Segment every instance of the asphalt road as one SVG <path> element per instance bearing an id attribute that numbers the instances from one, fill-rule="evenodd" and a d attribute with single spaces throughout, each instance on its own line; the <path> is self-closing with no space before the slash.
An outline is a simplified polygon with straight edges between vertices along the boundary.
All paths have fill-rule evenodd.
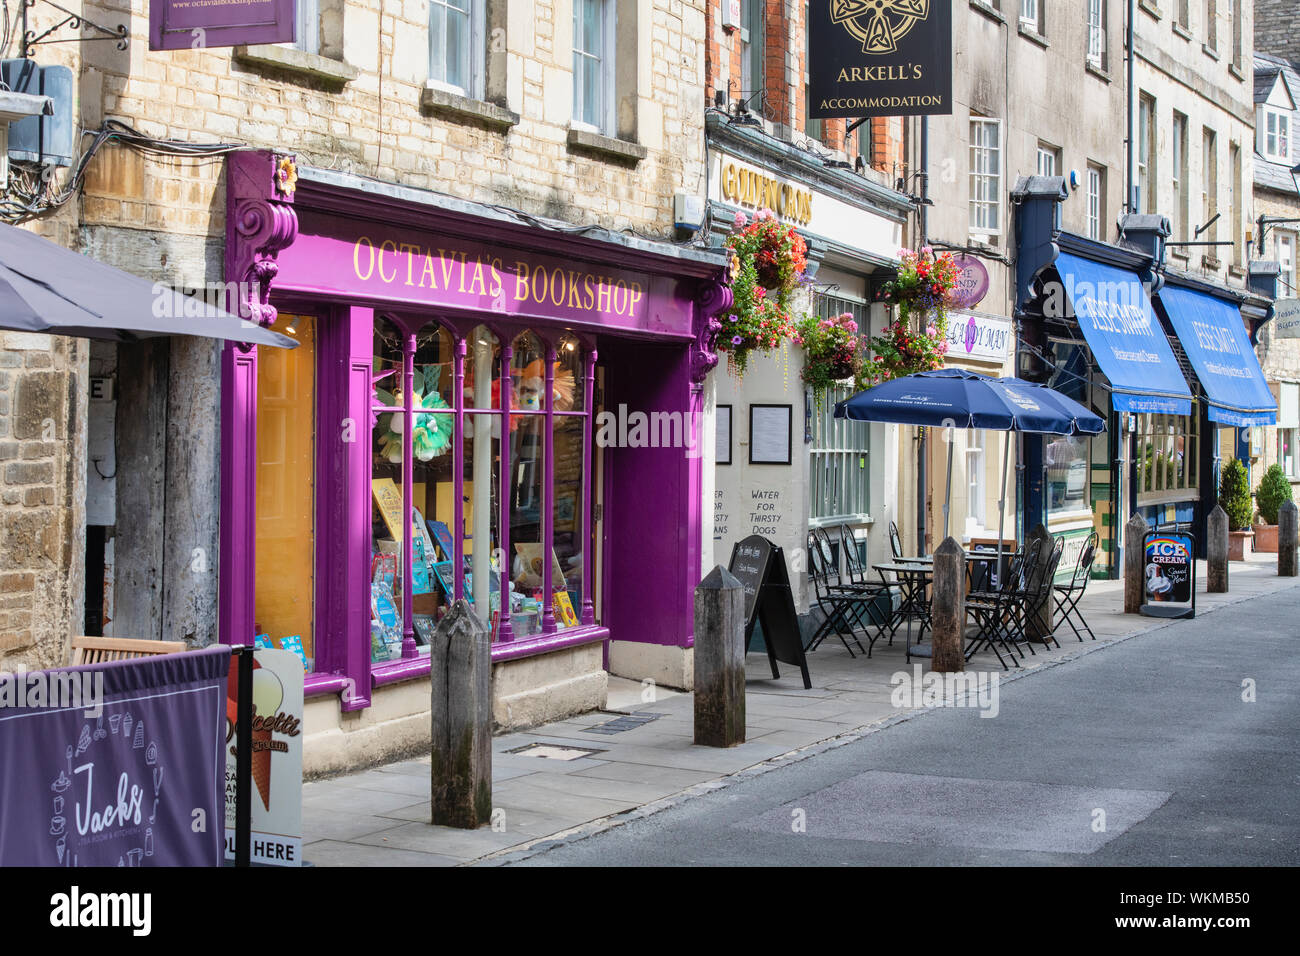
<path id="1" fill-rule="evenodd" d="M 842 746 L 684 801 L 662 812 L 518 861 L 522 865 L 1068 865 L 1073 866 L 1300 865 L 1300 589 L 1291 589 L 1186 622 L 1179 622 L 998 687 L 998 716 L 984 719 L 977 709 L 937 708 Z M 1254 702 L 1243 701 L 1246 680 L 1254 682 Z"/>

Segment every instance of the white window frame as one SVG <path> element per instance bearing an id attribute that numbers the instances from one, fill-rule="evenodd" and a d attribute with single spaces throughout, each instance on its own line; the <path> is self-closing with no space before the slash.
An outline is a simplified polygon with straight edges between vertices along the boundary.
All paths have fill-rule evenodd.
<path id="1" fill-rule="evenodd" d="M 1020 0 L 1019 24 L 1035 33 L 1041 33 L 1040 26 L 1040 0 Z"/>
<path id="2" fill-rule="evenodd" d="M 1187 145 L 1188 117 L 1175 111 L 1171 128 L 1171 164 L 1173 172 L 1172 180 L 1174 193 L 1173 216 L 1173 234 L 1176 241 L 1186 240 L 1189 215 L 1187 189 Z"/>
<path id="3" fill-rule="evenodd" d="M 1106 0 L 1088 0 L 1087 23 L 1087 61 L 1097 69 L 1105 69 L 1107 54 L 1106 13 Z"/>
<path id="4" fill-rule="evenodd" d="M 1277 424 L 1276 429 L 1277 451 L 1277 461 L 1289 479 L 1300 479 L 1300 384 L 1282 381 L 1279 386 Z M 1291 453 L 1289 462 L 1283 454 L 1284 439 L 1289 438 Z"/>
<path id="5" fill-rule="evenodd" d="M 1087 185 L 1087 231 L 1088 237 L 1097 240 L 1104 240 L 1102 229 L 1103 212 L 1102 181 L 1103 173 L 1099 167 L 1090 164 L 1086 169 Z"/>
<path id="6" fill-rule="evenodd" d="M 1277 261 L 1281 269 L 1279 276 L 1279 298 L 1285 298 L 1296 297 L 1296 269 L 1297 233 L 1279 229 L 1275 234 L 1275 245 Z"/>
<path id="7" fill-rule="evenodd" d="M 869 519 L 871 465 L 869 423 L 833 418 L 834 403 L 851 397 L 855 390 L 850 386 L 828 388 L 821 409 L 813 408 L 813 439 L 809 449 L 810 522 L 815 525 L 834 524 Z M 846 312 L 852 313 L 862 336 L 870 335 L 870 307 L 868 303 L 821 293 L 814 300 L 815 313 L 820 317 L 832 318 Z"/>
<path id="8" fill-rule="evenodd" d="M 1291 142 L 1291 115 L 1288 111 L 1265 105 L 1260 105 L 1257 124 L 1259 135 L 1258 149 L 1262 156 L 1270 162 L 1291 165 L 1291 157 L 1294 151 Z"/>
<path id="9" fill-rule="evenodd" d="M 320 55 L 320 0 L 295 0 L 295 39 L 282 45 L 314 55 Z"/>
<path id="10" fill-rule="evenodd" d="M 993 236 L 1002 234 L 1001 197 L 1004 161 L 1003 157 L 1002 120 L 973 114 L 970 118 L 969 175 L 971 194 L 969 201 L 970 236 Z M 991 147 L 982 140 L 977 142 L 976 127 L 993 130 L 995 141 Z M 987 198 L 991 192 L 993 199 Z"/>
<path id="11" fill-rule="evenodd" d="M 1042 176 L 1056 176 L 1061 174 L 1057 171 L 1058 162 L 1058 152 L 1055 148 L 1040 143 L 1037 149 L 1037 175 Z"/>
<path id="12" fill-rule="evenodd" d="M 600 34 L 601 49 L 597 51 L 584 51 L 579 46 L 579 33 L 580 15 L 584 0 L 573 0 L 573 104 L 571 126 L 609 136 L 614 136 L 616 13 L 615 0 L 594 0 L 601 10 Z M 594 111 L 599 122 L 594 124 L 583 118 L 583 106 L 581 93 L 580 72 L 578 68 L 579 57 L 585 57 L 598 61 L 600 74 L 600 99 Z"/>
<path id="13" fill-rule="evenodd" d="M 1154 177 L 1156 169 L 1154 142 L 1154 131 L 1156 104 L 1154 98 L 1144 94 L 1140 94 L 1137 123 L 1138 155 L 1137 159 L 1138 173 L 1138 212 L 1154 212 L 1155 202 L 1155 188 Z"/>
<path id="14" fill-rule="evenodd" d="M 485 0 L 468 0 L 468 11 L 462 11 L 445 0 L 429 0 L 428 35 L 429 52 L 427 86 L 462 95 L 468 98 L 481 100 L 485 94 L 484 84 L 486 41 L 486 21 Z M 435 15 L 440 8 L 443 12 L 443 24 L 448 11 L 453 10 L 466 16 L 468 44 L 466 63 L 467 81 L 464 86 L 446 80 L 446 60 L 442 63 L 442 76 L 438 75 L 435 67 L 436 47 L 441 46 L 445 52 L 445 40 L 440 30 L 435 34 Z"/>

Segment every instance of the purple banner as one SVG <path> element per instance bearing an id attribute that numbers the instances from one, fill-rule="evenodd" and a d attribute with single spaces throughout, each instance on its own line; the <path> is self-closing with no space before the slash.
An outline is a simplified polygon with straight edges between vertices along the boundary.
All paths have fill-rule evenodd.
<path id="1" fill-rule="evenodd" d="M 295 0 L 150 0 L 150 50 L 194 49 L 288 42 L 295 40 Z"/>
<path id="2" fill-rule="evenodd" d="M 225 700 L 230 648 L 221 645 L 198 651 L 46 671 L 0 675 L 0 866 L 222 866 L 224 837 Z"/>

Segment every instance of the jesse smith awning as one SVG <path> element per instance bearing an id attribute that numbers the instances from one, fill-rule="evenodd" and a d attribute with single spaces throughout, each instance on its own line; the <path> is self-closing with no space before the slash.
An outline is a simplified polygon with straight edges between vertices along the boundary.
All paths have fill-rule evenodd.
<path id="1" fill-rule="evenodd" d="M 1167 285 L 1158 295 L 1206 394 L 1208 419 L 1230 426 L 1273 425 L 1276 420 L 1276 406 L 1246 332 L 1239 308 L 1210 294 Z"/>
<path id="2" fill-rule="evenodd" d="M 1111 387 L 1112 407 L 1119 412 L 1190 415 L 1192 395 L 1139 277 L 1134 272 L 1061 253 L 1055 263 L 1084 338 Z"/>

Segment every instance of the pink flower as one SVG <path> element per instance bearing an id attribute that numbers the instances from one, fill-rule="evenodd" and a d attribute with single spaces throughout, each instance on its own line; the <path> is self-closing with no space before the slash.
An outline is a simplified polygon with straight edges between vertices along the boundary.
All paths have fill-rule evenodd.
<path id="1" fill-rule="evenodd" d="M 933 248 L 929 246 L 924 246 L 921 251 L 924 255 L 929 256 L 933 255 Z"/>
<path id="2" fill-rule="evenodd" d="M 858 329 L 857 323 L 851 319 L 846 324 L 847 329 L 852 333 L 857 333 Z"/>
<path id="3" fill-rule="evenodd" d="M 748 219 L 743 211 L 737 211 L 734 221 L 734 225 L 736 229 L 744 229 L 748 223 Z"/>
<path id="4" fill-rule="evenodd" d="M 932 324 L 927 326 L 927 335 L 933 338 L 933 337 L 937 336 L 938 331 L 936 326 Z"/>
<path id="5" fill-rule="evenodd" d="M 740 345 L 742 342 L 742 338 L 739 336 L 734 336 L 732 339 L 732 345 Z"/>

